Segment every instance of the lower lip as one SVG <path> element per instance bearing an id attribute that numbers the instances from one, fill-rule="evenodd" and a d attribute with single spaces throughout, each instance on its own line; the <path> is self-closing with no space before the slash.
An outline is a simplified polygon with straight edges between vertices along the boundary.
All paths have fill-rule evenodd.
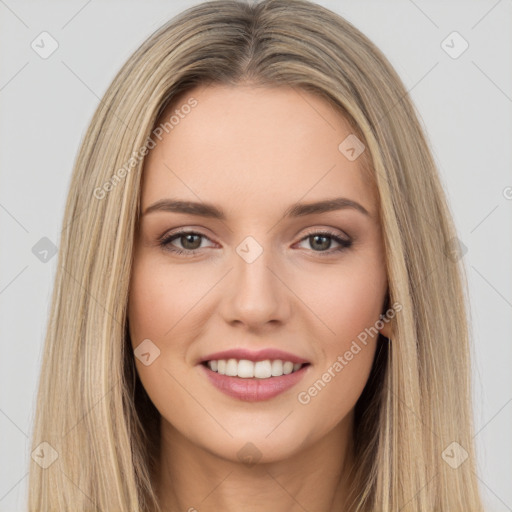
<path id="1" fill-rule="evenodd" d="M 212 384 L 218 389 L 227 395 L 241 400 L 254 402 L 268 400 L 288 390 L 298 383 L 304 376 L 310 365 L 306 365 L 297 371 L 286 375 L 262 379 L 254 378 L 242 378 L 223 375 L 213 371 L 201 363 L 200 366 Z"/>

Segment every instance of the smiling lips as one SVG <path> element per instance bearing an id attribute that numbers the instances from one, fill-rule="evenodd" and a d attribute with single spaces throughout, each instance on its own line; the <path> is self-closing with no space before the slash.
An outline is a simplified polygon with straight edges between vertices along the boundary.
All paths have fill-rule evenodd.
<path id="1" fill-rule="evenodd" d="M 272 398 L 294 386 L 304 375 L 310 365 L 308 361 L 293 354 L 274 349 L 265 349 L 257 352 L 253 352 L 243 349 L 238 349 L 214 353 L 200 360 L 200 367 L 203 368 L 210 382 L 221 391 L 230 396 L 245 401 L 260 401 Z"/>

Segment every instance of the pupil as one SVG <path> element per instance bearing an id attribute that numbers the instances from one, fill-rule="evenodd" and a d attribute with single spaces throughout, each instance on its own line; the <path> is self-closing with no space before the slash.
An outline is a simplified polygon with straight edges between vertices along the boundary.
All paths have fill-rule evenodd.
<path id="1" fill-rule="evenodd" d="M 322 239 L 327 242 L 325 242 L 322 244 L 319 245 L 322 246 L 318 248 L 323 249 L 328 249 L 330 245 L 330 240 L 329 238 L 322 235 L 314 235 L 313 237 L 314 241 L 313 245 L 315 245 L 316 241 L 316 239 Z"/>
<path id="2" fill-rule="evenodd" d="M 195 237 L 199 240 L 199 236 L 198 235 L 190 234 L 189 235 L 185 235 L 181 238 L 183 239 L 184 238 L 186 242 L 183 245 L 188 249 L 195 249 L 199 247 L 200 243 L 197 246 L 197 239 L 195 245 L 195 247 L 193 242 L 191 242 L 193 246 L 194 247 L 187 247 L 188 242 Z"/>

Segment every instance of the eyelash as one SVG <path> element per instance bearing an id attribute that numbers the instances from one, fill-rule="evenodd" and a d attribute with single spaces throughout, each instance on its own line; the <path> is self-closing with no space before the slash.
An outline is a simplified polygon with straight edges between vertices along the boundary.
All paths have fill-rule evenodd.
<path id="1" fill-rule="evenodd" d="M 192 257 L 196 256 L 199 249 L 191 250 L 180 249 L 170 245 L 171 242 L 186 235 L 196 235 L 210 240 L 207 236 L 197 232 L 184 230 L 173 233 L 160 239 L 159 244 L 166 251 L 187 257 Z M 336 242 L 340 244 L 339 247 L 332 250 L 320 251 L 312 251 L 322 256 L 328 256 L 345 250 L 351 247 L 353 240 L 346 240 L 340 237 L 335 233 L 326 230 L 310 233 L 301 239 L 300 242 L 314 236 L 321 236 L 331 238 Z"/>

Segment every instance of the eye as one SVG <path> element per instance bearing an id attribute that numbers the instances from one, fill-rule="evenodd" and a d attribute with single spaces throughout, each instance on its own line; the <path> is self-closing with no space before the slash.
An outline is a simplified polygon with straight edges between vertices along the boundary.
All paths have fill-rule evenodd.
<path id="1" fill-rule="evenodd" d="M 195 256 L 197 249 L 201 248 L 201 238 L 210 240 L 203 234 L 191 231 L 181 231 L 165 237 L 159 242 L 163 249 L 177 254 L 181 254 L 187 256 Z M 176 247 L 171 243 L 177 240 L 182 244 L 183 248 Z"/>
<path id="2" fill-rule="evenodd" d="M 349 248 L 353 243 L 351 239 L 346 239 L 342 238 L 336 233 L 328 231 L 323 231 L 319 232 L 314 232 L 309 234 L 300 241 L 308 241 L 311 247 L 317 248 L 313 251 L 321 254 L 321 256 L 327 256 L 337 252 L 339 252 Z M 340 246 L 333 249 L 331 249 L 332 239 Z"/>

